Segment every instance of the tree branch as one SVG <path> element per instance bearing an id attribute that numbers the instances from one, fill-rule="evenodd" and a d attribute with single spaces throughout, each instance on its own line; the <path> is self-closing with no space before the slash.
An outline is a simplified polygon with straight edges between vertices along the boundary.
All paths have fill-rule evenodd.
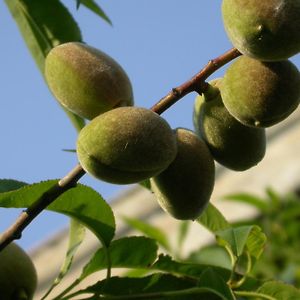
<path id="1" fill-rule="evenodd" d="M 38 215 L 60 196 L 64 192 L 75 186 L 78 180 L 86 173 L 80 165 L 78 165 L 71 171 L 54 186 L 46 192 L 35 202 L 32 205 L 22 212 L 15 222 L 4 232 L 0 236 L 0 251 L 6 247 L 11 242 L 16 239 L 20 239 L 23 231 L 34 219 Z M 189 80 L 181 85 L 175 88 L 150 109 L 158 114 L 162 113 L 183 97 L 188 94 L 195 91 L 201 94 L 207 87 L 206 79 L 217 70 L 232 60 L 241 55 L 241 54 L 237 49 L 233 48 L 222 55 L 214 59 L 209 61 L 207 65 L 198 73 Z"/>
<path id="2" fill-rule="evenodd" d="M 216 58 L 209 61 L 207 65 L 199 72 L 189 80 L 181 85 L 173 89 L 150 109 L 159 114 L 162 113 L 186 95 L 194 91 L 201 95 L 207 88 L 207 83 L 204 81 L 217 70 L 229 62 L 241 55 L 241 53 L 235 48 L 230 49 L 230 50 Z"/>

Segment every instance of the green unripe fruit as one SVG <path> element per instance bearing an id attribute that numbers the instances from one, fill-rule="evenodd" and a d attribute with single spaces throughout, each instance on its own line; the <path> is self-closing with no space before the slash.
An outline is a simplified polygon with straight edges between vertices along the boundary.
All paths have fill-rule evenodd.
<path id="1" fill-rule="evenodd" d="M 52 49 L 46 57 L 45 66 L 45 75 L 49 88 L 60 103 L 71 111 L 80 116 L 87 119 L 92 119 L 100 114 L 116 107 L 125 106 L 129 106 L 133 104 L 133 94 L 131 84 L 129 79 L 122 67 L 114 60 L 106 54 L 96 49 L 84 44 L 77 42 L 70 42 L 58 46 Z"/>
<path id="2" fill-rule="evenodd" d="M 265 129 L 261 128 L 255 128 L 244 125 L 235 119 L 227 110 L 223 104 L 219 88 L 222 86 L 222 79 L 217 79 L 210 82 L 208 90 L 202 95 L 196 98 L 194 109 L 194 125 L 197 133 L 207 144 L 215 160 L 219 163 L 226 167 L 236 171 L 243 171 L 257 165 L 264 157 L 266 149 L 266 140 Z"/>
<path id="3" fill-rule="evenodd" d="M 233 62 L 226 71 L 222 82 L 221 91 L 223 102 L 228 111 L 238 120 L 248 126 L 263 127 L 269 127 L 283 120 L 287 117 L 296 109 L 299 104 L 300 96 L 300 73 L 294 64 L 287 60 L 278 62 L 263 62 L 244 56 L 242 56 Z"/>
<path id="4" fill-rule="evenodd" d="M 151 184 L 151 188 L 157 198 L 158 202 L 163 209 L 177 219 L 186 220 L 195 220 L 205 209 L 210 199 L 213 190 L 215 177 L 215 170 L 214 161 L 205 143 L 196 136 L 192 131 L 180 128 L 175 131 L 178 145 L 178 149 L 177 156 L 167 169 L 156 176 L 150 179 Z"/>
<path id="5" fill-rule="evenodd" d="M 29 300 L 33 299 L 33 296 L 37 286 L 37 276 L 35 268 L 30 258 L 25 251 L 20 248 L 17 244 L 11 243 L 5 248 L 0 252 L 0 300 Z"/>
<path id="6" fill-rule="evenodd" d="M 232 43 L 241 53 L 263 61 L 277 61 L 286 59 L 300 52 L 300 0 L 223 0 L 222 9 L 224 25 L 226 31 Z"/>
<path id="7" fill-rule="evenodd" d="M 172 130 L 167 122 L 157 114 L 150 110 L 144 108 L 134 107 L 124 107 L 111 110 L 97 117 L 84 127 L 79 134 L 77 142 L 77 152 L 79 160 L 84 170 L 97 178 L 111 183 L 124 184 L 139 182 L 157 174 L 164 170 L 174 160 L 177 150 L 177 146 L 175 137 Z"/>

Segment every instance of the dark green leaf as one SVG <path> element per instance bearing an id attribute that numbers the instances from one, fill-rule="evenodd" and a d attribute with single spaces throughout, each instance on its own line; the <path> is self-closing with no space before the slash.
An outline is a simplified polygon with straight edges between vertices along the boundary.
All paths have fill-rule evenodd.
<path id="1" fill-rule="evenodd" d="M 151 269 L 166 272 L 177 275 L 185 276 L 197 279 L 200 277 L 204 270 L 206 270 L 209 265 L 205 264 L 199 264 L 180 262 L 175 261 L 169 256 L 164 255 L 160 255 L 159 258 L 154 264 L 151 268 Z M 230 278 L 231 272 L 230 270 L 226 269 L 220 267 L 210 266 L 212 268 L 226 281 Z"/>
<path id="2" fill-rule="evenodd" d="M 144 237 L 127 237 L 116 240 L 112 241 L 112 242 L 108 249 L 111 266 L 113 268 L 148 268 L 155 260 L 157 256 L 157 252 L 158 248 L 156 243 L 154 240 Z M 85 266 L 81 275 L 79 280 L 81 280 L 93 273 L 105 269 L 107 266 L 107 257 L 105 252 L 101 247 L 94 255 L 87 265 Z"/>
<path id="3" fill-rule="evenodd" d="M 149 276 L 141 278 L 127 278 L 113 277 L 107 280 L 101 281 L 86 289 L 85 292 L 92 293 L 96 293 L 100 295 L 118 295 L 123 297 L 123 299 L 128 299 L 125 297 L 132 297 L 132 299 L 144 299 L 151 300 L 149 299 L 180 300 L 202 300 L 206 299 L 213 300 L 221 299 L 206 291 L 206 289 L 196 287 L 196 282 L 189 279 L 177 277 L 167 274 L 160 274 L 153 274 Z"/>
<path id="4" fill-rule="evenodd" d="M 227 300 L 234 300 L 236 299 L 232 291 L 223 279 L 224 278 L 220 277 L 218 273 L 210 267 L 209 266 L 201 275 L 199 281 L 199 285 L 200 287 L 204 287 L 211 291 L 222 299 Z"/>
<path id="5" fill-rule="evenodd" d="M 225 229 L 230 227 L 230 225 L 226 219 L 222 214 L 213 204 L 209 203 L 209 204 L 205 210 L 202 214 L 196 221 L 205 227 L 214 234 L 217 231 Z"/>
<path id="6" fill-rule="evenodd" d="M 77 186 L 67 191 L 57 198 L 47 209 L 73 217 L 79 221 L 92 231 L 104 244 L 108 245 L 114 236 L 115 226 L 114 216 L 110 207 L 98 193 L 91 188 L 78 184 Z M 57 184 L 57 180 L 50 180 L 44 182 L 28 185 L 15 191 L 8 192 L 0 194 L 0 207 L 9 207 L 20 208 L 27 207 L 38 199 L 52 187 Z"/>
<path id="7" fill-rule="evenodd" d="M 93 12 L 104 20 L 109 24 L 112 25 L 112 23 L 110 19 L 109 18 L 98 4 L 93 0 L 76 0 L 76 5 L 78 9 L 80 5 L 81 4 L 85 6 Z"/>
<path id="8" fill-rule="evenodd" d="M 145 180 L 141 182 L 139 182 L 140 185 L 145 188 L 151 191 L 151 184 L 149 179 L 148 179 L 146 180 Z"/>
<path id="9" fill-rule="evenodd" d="M 20 188 L 27 185 L 27 183 L 15 180 L 9 179 L 0 179 L 0 193 L 12 191 Z"/>
<path id="10" fill-rule="evenodd" d="M 36 63 L 43 75 L 44 75 L 45 58 L 49 51 L 54 47 L 60 44 L 72 41 L 82 41 L 81 33 L 79 28 L 72 16 L 63 4 L 58 0 L 5 0 L 6 4 L 15 20 L 24 39 Z M 63 108 L 73 124 L 78 131 L 84 126 L 85 122 L 83 119 L 64 108 Z"/>
<path id="11" fill-rule="evenodd" d="M 168 240 L 166 235 L 163 231 L 158 228 L 154 226 L 141 221 L 137 219 L 127 217 L 123 217 L 123 219 L 128 225 L 144 234 L 149 237 L 156 240 L 158 244 L 159 244 L 168 251 L 170 251 L 170 248 Z"/>
<path id="12" fill-rule="evenodd" d="M 40 69 L 44 74 L 44 61 L 47 54 L 53 47 L 59 44 L 71 41 L 82 41 L 80 30 L 72 16 L 63 4 L 58 0 L 5 0 L 5 1 L 17 23 L 25 41 Z"/>

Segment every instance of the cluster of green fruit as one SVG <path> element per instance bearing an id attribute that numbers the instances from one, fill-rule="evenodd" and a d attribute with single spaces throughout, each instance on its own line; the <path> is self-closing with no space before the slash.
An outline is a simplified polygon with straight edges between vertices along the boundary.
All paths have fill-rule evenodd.
<path id="1" fill-rule="evenodd" d="M 276 0 L 264 1 L 224 0 L 222 6 L 224 26 L 233 45 L 244 55 L 237 59 L 226 71 L 224 77 L 211 81 L 207 90 L 202 96 L 198 96 L 195 103 L 194 122 L 197 133 L 204 139 L 216 161 L 232 170 L 243 171 L 255 165 L 262 160 L 265 154 L 266 145 L 265 128 L 279 123 L 292 113 L 299 106 L 300 96 L 300 74 L 296 66 L 286 59 L 300 51 L 300 0 Z"/>
<path id="2" fill-rule="evenodd" d="M 150 178 L 151 188 L 157 197 L 159 203 L 165 210 L 178 219 L 196 219 L 207 205 L 213 190 L 215 177 L 215 160 L 225 166 L 234 170 L 245 170 L 255 165 L 264 157 L 266 146 L 265 128 L 281 121 L 296 109 L 300 100 L 300 75 L 298 70 L 287 58 L 300 51 L 299 34 L 300 0 L 287 1 L 279 0 L 262 1 L 224 0 L 223 5 L 224 24 L 230 38 L 237 49 L 244 54 L 229 67 L 223 79 L 211 81 L 206 91 L 196 99 L 194 117 L 196 132 L 181 128 L 173 130 L 163 118 L 151 110 L 133 106 L 133 96 L 131 84 L 125 72 L 119 64 L 103 52 L 81 43 L 66 43 L 52 49 L 46 58 L 45 75 L 51 91 L 61 104 L 78 115 L 91 121 L 80 131 L 77 142 L 77 156 L 84 170 L 97 178 L 111 183 L 126 184 L 140 182 Z M 293 17 L 297 23 L 295 27 L 289 26 Z"/>
<path id="3" fill-rule="evenodd" d="M 131 84 L 125 72 L 117 62 L 102 52 L 82 43 L 73 42 L 60 45 L 51 50 L 46 59 L 45 74 L 50 89 L 60 103 L 78 115 L 91 121 L 80 131 L 77 142 L 77 154 L 80 162 L 85 171 L 99 179 L 116 184 L 127 184 L 140 182 L 151 178 L 151 186 L 162 206 L 175 217 L 181 219 L 195 219 L 204 209 L 208 202 L 214 186 L 214 161 L 205 143 L 200 139 L 192 131 L 181 128 L 173 130 L 165 120 L 156 113 L 148 109 L 133 106 L 133 100 Z"/>

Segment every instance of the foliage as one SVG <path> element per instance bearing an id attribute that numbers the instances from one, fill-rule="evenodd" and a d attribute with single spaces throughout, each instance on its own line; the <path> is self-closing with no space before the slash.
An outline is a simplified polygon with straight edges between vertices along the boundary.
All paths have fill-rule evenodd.
<path id="1" fill-rule="evenodd" d="M 253 219 L 231 225 L 222 214 L 213 204 L 209 203 L 204 211 L 196 220 L 197 224 L 208 229 L 215 238 L 215 244 L 204 247 L 182 258 L 181 248 L 187 236 L 190 222 L 178 222 L 178 239 L 177 246 L 173 248 L 166 233 L 161 229 L 141 221 L 124 216 L 123 221 L 142 234 L 142 236 L 115 237 L 115 219 L 113 211 L 100 194 L 92 189 L 76 182 L 83 174 L 67 185 L 64 180 L 51 180 L 30 184 L 10 179 L 0 179 L 0 207 L 28 208 L 25 212 L 30 215 L 43 205 L 49 210 L 70 216 L 70 228 L 69 241 L 64 262 L 59 273 L 43 299 L 175 299 L 218 299 L 229 300 L 253 298 L 273 300 L 300 299 L 300 291 L 293 285 L 300 286 L 299 258 L 297 254 L 297 241 L 300 231 L 298 221 L 300 212 L 299 199 L 295 196 L 288 196 L 282 199 L 273 190 L 267 190 L 267 199 L 261 199 L 253 195 L 243 194 L 226 196 L 227 200 L 244 202 L 259 209 L 259 215 Z M 75 41 L 82 42 L 81 30 L 73 17 L 59 0 L 5 0 L 6 4 L 18 25 L 26 43 L 43 75 L 44 73 L 45 59 L 50 50 L 57 45 L 67 42 Z M 85 237 L 85 228 L 89 229 L 99 240 L 99 247 L 83 268 L 79 277 L 58 295 L 53 298 L 51 294 L 69 272 L 75 255 Z M 78 0 L 73 2 L 78 9 L 82 4 L 111 25 L 110 19 L 94 0 Z M 212 73 L 216 68 L 241 54 L 235 50 L 217 59 L 220 63 L 211 64 L 206 70 L 207 74 Z M 79 283 L 91 275 L 100 271 L 105 271 L 105 275 L 92 285 L 78 290 Z M 67 115 L 78 132 L 85 124 L 85 120 L 64 108 Z M 174 89 L 169 97 L 176 101 L 185 94 Z M 110 276 L 113 268 L 123 269 L 121 276 Z M 141 183 L 141 187 L 151 189 L 148 180 Z M 153 109 L 158 113 L 163 110 L 160 105 Z M 203 79 L 200 83 L 202 89 L 206 86 Z"/>

